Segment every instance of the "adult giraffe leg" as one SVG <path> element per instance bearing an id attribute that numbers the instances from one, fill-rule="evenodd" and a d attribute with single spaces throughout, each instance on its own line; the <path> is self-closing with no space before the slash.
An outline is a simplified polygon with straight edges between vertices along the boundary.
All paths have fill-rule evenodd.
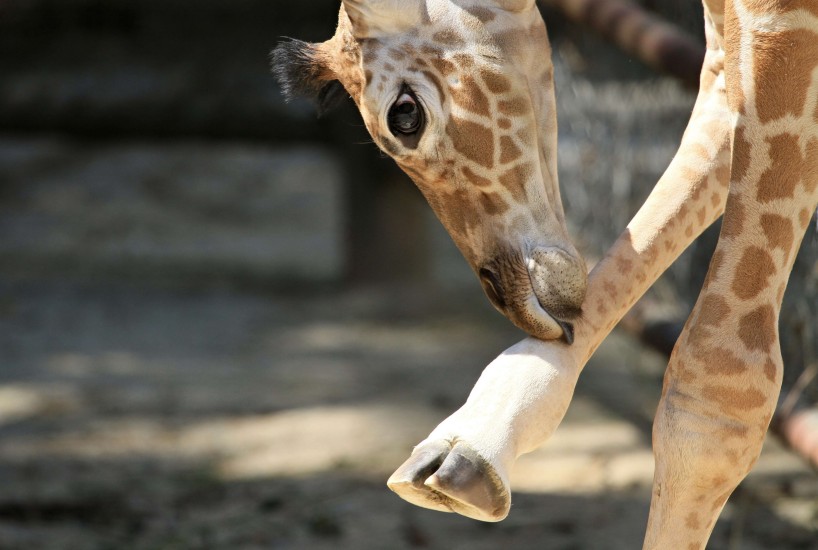
<path id="1" fill-rule="evenodd" d="M 729 180 L 729 117 L 724 82 L 722 51 L 710 27 L 699 95 L 680 149 L 642 208 L 591 274 L 583 314 L 575 326 L 576 334 L 574 345 L 528 339 L 506 351 L 485 369 L 464 406 L 441 423 L 414 451 L 411 457 L 390 477 L 389 486 L 403 498 L 419 506 L 445 511 L 454 511 L 476 519 L 498 521 L 507 515 L 510 504 L 508 474 L 517 456 L 532 451 L 548 439 L 564 416 L 579 374 L 599 344 L 636 301 L 693 240 L 723 212 Z"/>
<path id="2" fill-rule="evenodd" d="M 818 122 L 815 118 L 818 93 L 818 7 L 813 1 L 810 10 L 795 11 L 805 2 L 727 0 L 724 21 L 725 69 L 728 99 L 732 115 L 732 174 L 721 235 L 702 291 L 670 360 L 653 432 L 656 467 L 645 549 L 680 548 L 690 550 L 703 549 L 725 502 L 757 460 L 777 400 L 783 369 L 778 339 L 778 314 L 794 258 L 818 198 Z"/>

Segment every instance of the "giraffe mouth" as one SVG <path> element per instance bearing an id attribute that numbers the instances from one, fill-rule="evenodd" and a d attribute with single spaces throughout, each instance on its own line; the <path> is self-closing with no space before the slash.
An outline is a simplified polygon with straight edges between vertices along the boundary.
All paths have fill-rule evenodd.
<path id="1" fill-rule="evenodd" d="M 574 328 L 572 323 L 559 317 L 550 311 L 542 302 L 536 292 L 536 288 L 530 277 L 520 277 L 524 282 L 519 292 L 504 290 L 510 285 L 504 285 L 500 278 L 490 269 L 482 268 L 479 272 L 479 277 L 485 293 L 494 307 L 513 322 L 519 328 L 531 335 L 543 340 L 562 340 L 569 345 L 574 342 Z"/>
<path id="2" fill-rule="evenodd" d="M 574 328 L 571 322 L 561 319 L 546 308 L 540 301 L 539 297 L 532 291 L 531 295 L 526 304 L 528 311 L 532 311 L 530 317 L 526 315 L 526 320 L 531 319 L 529 323 L 536 326 L 541 326 L 547 329 L 548 337 L 543 337 L 536 333 L 528 333 L 543 340 L 557 340 L 562 339 L 566 344 L 571 345 L 574 341 Z M 560 334 L 555 337 L 550 335 L 556 332 Z"/>
<path id="3" fill-rule="evenodd" d="M 562 338 L 569 346 L 574 343 L 574 324 L 560 319 L 543 307 L 537 299 L 537 304 L 544 315 L 547 315 L 562 331 Z"/>
<path id="4" fill-rule="evenodd" d="M 574 328 L 571 321 L 579 317 L 586 290 L 587 276 L 584 262 L 579 255 L 571 254 L 560 247 L 536 247 L 529 254 L 509 253 L 499 256 L 479 270 L 478 275 L 485 292 L 493 306 L 527 334 L 542 340 L 561 340 L 570 346 L 574 341 Z"/>

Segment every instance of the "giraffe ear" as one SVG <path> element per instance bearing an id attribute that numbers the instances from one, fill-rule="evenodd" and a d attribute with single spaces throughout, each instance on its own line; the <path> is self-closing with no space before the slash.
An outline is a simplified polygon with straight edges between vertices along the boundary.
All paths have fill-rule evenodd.
<path id="1" fill-rule="evenodd" d="M 508 11 L 513 12 L 520 12 L 525 11 L 534 7 L 536 2 L 535 0 L 496 0 L 496 3 L 502 8 Z"/>
<path id="2" fill-rule="evenodd" d="M 423 2 L 416 0 L 343 0 L 343 6 L 351 24 L 353 36 L 358 39 L 369 38 L 376 38 L 405 31 L 420 25 Z"/>
<path id="3" fill-rule="evenodd" d="M 319 117 L 339 104 L 349 96 L 340 82 L 335 78 L 318 44 L 309 43 L 293 39 L 290 39 L 279 44 L 272 52 L 272 70 L 286 100 L 289 101 L 297 97 L 304 97 L 311 100 L 317 104 Z"/>

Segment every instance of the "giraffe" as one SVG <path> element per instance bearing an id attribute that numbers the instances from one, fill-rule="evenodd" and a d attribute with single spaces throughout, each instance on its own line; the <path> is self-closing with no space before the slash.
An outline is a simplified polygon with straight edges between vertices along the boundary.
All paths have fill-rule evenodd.
<path id="1" fill-rule="evenodd" d="M 533 323 L 550 329 L 535 332 L 488 364 L 464 405 L 433 430 L 387 482 L 402 498 L 421 506 L 487 521 L 503 520 L 510 508 L 509 472 L 517 457 L 545 443 L 563 418 L 581 370 L 604 337 L 654 281 L 702 231 L 724 213 L 721 235 L 703 288 L 669 362 L 652 433 L 656 467 L 644 548 L 703 549 L 726 501 L 757 460 L 781 384 L 783 367 L 778 342 L 777 318 L 794 257 L 818 201 L 818 3 L 814 0 L 704 0 L 707 51 L 701 74 L 699 94 L 677 155 L 624 232 L 581 284 L 582 312 L 561 323 Z M 322 45 L 279 50 L 278 63 L 297 50 L 301 67 L 312 67 L 321 84 L 298 85 L 302 91 L 314 91 L 323 100 L 330 95 L 325 83 L 336 77 L 356 101 L 373 136 L 389 123 L 389 109 L 382 104 L 380 120 L 369 110 L 367 94 L 382 70 L 391 75 L 392 99 L 401 107 L 408 66 L 394 65 L 367 53 L 371 40 L 403 51 L 418 67 L 425 63 L 431 95 L 453 107 L 427 116 L 457 116 L 459 102 L 473 104 L 488 91 L 493 111 L 503 93 L 523 93 L 517 83 L 537 83 L 543 88 L 529 88 L 529 107 L 541 128 L 554 129 L 552 103 L 543 111 L 541 89 L 552 92 L 550 63 L 540 59 L 536 79 L 527 81 L 514 71 L 531 70 L 517 48 L 544 51 L 548 39 L 542 31 L 533 1 L 400 1 L 344 2 L 335 39 Z M 510 205 L 508 195 L 499 192 L 497 162 L 481 171 L 493 185 L 460 176 L 466 165 L 455 163 L 454 172 L 442 168 L 464 153 L 450 141 L 433 136 L 436 162 L 375 140 L 403 166 L 421 188 L 474 268 L 486 257 L 466 244 L 450 218 L 475 216 L 460 211 L 474 207 L 491 230 L 506 226 L 495 221 L 522 203 L 501 212 L 480 210 L 464 194 L 444 200 L 423 186 L 449 178 L 478 190 L 489 188 Z M 465 99 L 452 99 L 467 76 L 482 74 L 473 59 L 505 55 L 508 86 L 492 89 L 486 80 Z M 553 132 L 540 132 L 535 146 L 546 174 L 554 170 Z M 433 64 L 437 58 L 469 69 L 453 78 Z M 484 140 L 499 144 L 504 117 L 495 117 Z M 487 283 L 487 294 L 507 292 L 506 279 Z M 464 237 L 485 243 L 487 236 L 471 227 Z M 527 194 L 531 184 L 557 184 L 555 176 L 537 181 L 525 177 Z M 532 327 L 506 308 L 498 307 L 522 328 Z M 562 210 L 551 203 L 548 212 L 560 223 Z M 445 133 L 441 123 L 429 121 L 427 131 Z M 557 239 L 557 246 L 571 258 L 575 251 Z M 471 49 L 472 62 L 452 57 L 462 52 Z M 539 269 L 527 261 L 533 287 Z M 427 109 L 424 96 L 410 98 Z M 416 108 L 400 108 L 401 118 Z M 558 189 L 546 198 L 559 201 Z"/>
<path id="2" fill-rule="evenodd" d="M 492 304 L 525 332 L 546 339 L 561 338 L 569 342 L 574 338 L 571 321 L 579 315 L 587 281 L 586 265 L 569 238 L 561 202 L 556 167 L 556 112 L 550 56 L 541 56 L 549 46 L 544 23 L 530 0 L 501 0 L 493 3 L 440 1 L 344 0 L 336 33 L 330 41 L 318 45 L 295 41 L 280 45 L 274 53 L 274 66 L 285 94 L 305 93 L 316 97 L 322 110 L 344 95 L 338 92 L 342 87 L 352 96 L 375 143 L 413 179 L 476 274 Z"/>

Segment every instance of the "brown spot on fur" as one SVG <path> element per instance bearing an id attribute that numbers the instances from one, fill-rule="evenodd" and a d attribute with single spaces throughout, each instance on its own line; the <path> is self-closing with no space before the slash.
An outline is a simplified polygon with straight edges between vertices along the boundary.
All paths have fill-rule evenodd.
<path id="1" fill-rule="evenodd" d="M 535 135 L 531 129 L 531 125 L 526 125 L 526 126 L 518 130 L 515 135 L 520 142 L 525 146 L 532 147 L 536 144 L 535 139 Z"/>
<path id="2" fill-rule="evenodd" d="M 522 204 L 527 203 L 527 194 L 525 186 L 532 172 L 532 165 L 529 163 L 523 163 L 517 165 L 504 173 L 499 179 L 500 184 L 506 188 L 511 194 L 515 201 Z"/>
<path id="3" fill-rule="evenodd" d="M 729 411 L 747 411 L 758 408 L 766 404 L 767 399 L 765 394 L 755 388 L 740 389 L 734 386 L 710 385 L 703 388 L 701 393 L 704 398 L 712 401 L 718 404 L 722 410 Z M 724 502 L 720 497 L 719 506 Z"/>
<path id="4" fill-rule="evenodd" d="M 788 257 L 794 241 L 794 233 L 792 223 L 788 218 L 775 214 L 763 214 L 761 217 L 761 225 L 769 245 L 773 249 L 779 248 L 785 253 L 785 262 Z"/>
<path id="5" fill-rule="evenodd" d="M 818 16 L 818 8 L 812 0 L 791 0 L 786 2 L 765 0 L 744 0 L 745 8 L 752 13 L 760 14 L 769 13 L 784 13 L 795 10 L 806 10 Z"/>
<path id="6" fill-rule="evenodd" d="M 729 198 L 722 225 L 721 232 L 722 237 L 732 238 L 741 234 L 743 229 L 745 214 L 745 209 L 738 195 L 734 195 Z"/>
<path id="7" fill-rule="evenodd" d="M 501 74 L 489 69 L 483 68 L 480 71 L 480 76 L 490 92 L 497 94 L 509 92 L 511 89 L 511 84 L 508 78 Z"/>
<path id="8" fill-rule="evenodd" d="M 714 174 L 719 185 L 725 187 L 726 187 L 730 184 L 731 169 L 730 165 L 725 163 L 726 164 L 721 164 L 715 169 Z"/>
<path id="9" fill-rule="evenodd" d="M 468 70 L 472 69 L 474 65 L 474 61 L 473 56 L 467 54 L 459 53 L 452 56 L 453 62 L 458 66 L 461 71 Z"/>
<path id="10" fill-rule="evenodd" d="M 818 139 L 812 138 L 807 145 L 805 157 L 805 169 L 802 178 L 804 186 L 807 192 L 811 194 L 813 193 L 818 185 Z"/>
<path id="11" fill-rule="evenodd" d="M 406 58 L 406 53 L 398 48 L 390 48 L 387 53 L 393 60 L 400 61 Z"/>
<path id="12" fill-rule="evenodd" d="M 787 114 L 800 115 L 804 108 L 813 69 L 818 63 L 818 36 L 810 31 L 800 29 L 780 32 L 755 33 L 753 42 L 754 62 L 754 77 L 756 89 L 756 104 L 760 121 L 764 123 L 781 117 Z"/>
<path id="13" fill-rule="evenodd" d="M 492 131 L 484 126 L 452 115 L 446 127 L 446 133 L 451 138 L 454 149 L 470 160 L 487 168 L 492 168 L 494 155 L 494 139 Z"/>
<path id="14" fill-rule="evenodd" d="M 528 113 L 530 109 L 527 98 L 521 96 L 517 96 L 507 100 L 502 100 L 498 102 L 498 110 L 502 113 L 509 116 L 520 116 Z"/>
<path id="15" fill-rule="evenodd" d="M 684 333 L 686 345 L 694 357 L 700 360 L 706 360 L 709 349 L 709 342 L 711 335 L 710 327 L 698 322 L 694 322 L 692 318 L 689 318 L 685 325 Z"/>
<path id="16" fill-rule="evenodd" d="M 439 44 L 454 47 L 461 47 L 465 46 L 465 41 L 461 36 L 452 29 L 444 29 L 433 34 L 432 40 Z"/>
<path id="17" fill-rule="evenodd" d="M 699 143 L 694 143 L 696 144 L 691 145 L 691 153 L 696 156 L 704 160 L 709 160 L 710 156 L 708 149 L 703 145 Z"/>
<path id="18" fill-rule="evenodd" d="M 701 175 L 695 183 L 694 182 L 693 191 L 691 197 L 694 203 L 697 202 L 707 184 L 709 174 L 705 172 L 701 174 Z M 698 214 L 703 218 L 704 215 L 705 214 Z M 702 206 L 702 209 L 706 209 L 706 206 Z"/>
<path id="19" fill-rule="evenodd" d="M 706 326 L 720 326 L 722 322 L 730 313 L 730 308 L 725 299 L 717 294 L 709 293 L 703 296 L 697 320 L 697 322 Z"/>
<path id="20" fill-rule="evenodd" d="M 739 322 L 739 336 L 746 347 L 750 350 L 754 350 L 769 351 L 775 340 L 775 312 L 772 306 L 765 304 L 755 309 L 741 318 Z"/>
<path id="21" fill-rule="evenodd" d="M 799 212 L 799 219 L 802 229 L 804 229 L 809 225 L 812 215 L 808 209 L 804 208 Z"/>
<path id="22" fill-rule="evenodd" d="M 714 208 L 718 208 L 721 203 L 721 195 L 718 193 L 713 193 L 711 196 L 711 204 Z"/>
<path id="23" fill-rule="evenodd" d="M 764 203 L 774 200 L 793 197 L 797 184 L 801 181 L 804 164 L 799 145 L 797 136 L 784 133 L 765 139 L 770 146 L 770 156 L 773 164 L 761 175 L 757 190 L 757 198 Z"/>
<path id="24" fill-rule="evenodd" d="M 631 270 L 633 266 L 633 262 L 631 260 L 622 258 L 617 258 L 616 262 L 619 273 L 624 275 L 628 274 Z"/>
<path id="25" fill-rule="evenodd" d="M 769 253 L 765 250 L 756 246 L 750 246 L 744 252 L 734 274 L 732 289 L 736 296 L 745 300 L 754 298 L 763 290 L 769 286 L 768 280 L 776 271 L 775 265 Z"/>
<path id="26" fill-rule="evenodd" d="M 480 116 L 490 116 L 490 105 L 487 97 L 474 79 L 470 76 L 463 76 L 459 87 L 450 87 L 450 93 L 455 103 L 464 109 Z"/>
<path id="27" fill-rule="evenodd" d="M 751 145 L 748 140 L 744 137 L 744 127 L 739 126 L 735 130 L 733 138 L 732 171 L 731 179 L 735 182 L 741 182 L 745 176 L 750 163 L 750 157 Z"/>
<path id="28" fill-rule="evenodd" d="M 519 158 L 523 153 L 510 137 L 505 135 L 500 138 L 500 148 L 501 150 L 500 163 L 505 164 L 513 161 Z"/>
<path id="29" fill-rule="evenodd" d="M 450 75 L 456 72 L 457 68 L 455 64 L 448 60 L 442 58 L 438 56 L 435 56 L 430 59 L 430 63 L 443 75 L 446 76 Z"/>
<path id="30" fill-rule="evenodd" d="M 427 70 L 422 72 L 422 73 L 433 85 L 437 91 L 439 99 L 441 106 L 445 101 L 446 96 L 442 85 L 437 75 L 430 71 Z"/>
<path id="31" fill-rule="evenodd" d="M 766 378 L 771 382 L 776 382 L 777 375 L 778 369 L 775 363 L 768 357 L 766 360 L 764 367 L 764 373 Z"/>
<path id="32" fill-rule="evenodd" d="M 726 477 L 722 475 L 717 475 L 710 479 L 709 488 L 712 489 L 717 489 L 723 487 L 728 481 Z"/>
<path id="33" fill-rule="evenodd" d="M 440 193 L 435 190 L 425 194 L 430 205 L 455 241 L 462 241 L 476 227 L 480 226 L 482 222 L 482 211 L 472 202 L 466 189 L 457 189 L 449 193 Z"/>
<path id="34" fill-rule="evenodd" d="M 504 129 L 510 129 L 512 125 L 512 121 L 506 118 L 500 118 L 497 123 L 499 128 Z"/>
<path id="35" fill-rule="evenodd" d="M 469 7 L 464 7 L 463 9 L 475 17 L 481 22 L 486 23 L 491 21 L 495 19 L 495 15 L 493 11 L 487 8 L 482 7 L 478 6 L 471 6 Z"/>
<path id="36" fill-rule="evenodd" d="M 734 376 L 742 374 L 747 371 L 748 365 L 729 350 L 719 347 L 702 350 L 696 355 L 704 361 L 706 361 L 704 369 L 706 373 L 722 376 Z"/>
<path id="37" fill-rule="evenodd" d="M 686 527 L 693 530 L 697 530 L 700 527 L 698 514 L 694 510 L 687 515 L 685 519 L 685 523 Z"/>
<path id="38" fill-rule="evenodd" d="M 429 44 L 423 44 L 420 48 L 420 53 L 425 56 L 428 56 L 432 58 L 439 59 L 443 54 L 443 49 L 435 47 Z"/>
<path id="39" fill-rule="evenodd" d="M 462 172 L 465 178 L 471 182 L 479 187 L 488 187 L 492 185 L 491 180 L 478 175 L 471 170 L 468 166 L 462 166 Z"/>
<path id="40" fill-rule="evenodd" d="M 720 430 L 726 439 L 728 437 L 733 438 L 744 439 L 748 431 L 748 427 L 743 425 L 725 425 Z M 727 456 L 733 464 L 736 464 L 738 459 L 738 453 L 734 451 L 726 451 Z"/>
<path id="41" fill-rule="evenodd" d="M 499 215 L 504 213 L 509 210 L 509 206 L 498 193 L 493 193 L 481 192 L 479 200 L 486 214 L 491 215 Z"/>

